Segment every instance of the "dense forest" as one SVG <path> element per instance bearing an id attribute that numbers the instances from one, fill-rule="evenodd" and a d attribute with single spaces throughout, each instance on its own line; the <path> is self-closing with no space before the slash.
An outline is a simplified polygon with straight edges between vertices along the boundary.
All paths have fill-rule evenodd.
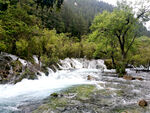
<path id="1" fill-rule="evenodd" d="M 66 0 L 60 11 L 61 12 L 55 11 L 54 11 L 48 14 L 49 15 L 45 14 L 44 23 L 44 24 L 47 28 L 51 29 L 55 28 L 56 29 L 58 33 L 63 32 L 67 32 L 72 34 L 72 36 L 76 36 L 80 38 L 83 35 L 88 33 L 89 31 L 89 27 L 91 24 L 93 20 L 95 15 L 104 11 L 105 10 L 110 11 L 110 13 L 113 9 L 114 8 L 110 5 L 104 2 L 99 2 L 96 0 L 77 0 Z"/>
<path id="2" fill-rule="evenodd" d="M 47 11 L 42 15 L 43 23 L 45 27 L 51 29 L 55 28 L 58 33 L 71 33 L 72 36 L 75 36 L 79 38 L 80 39 L 82 35 L 84 35 L 90 32 L 89 28 L 91 25 L 94 18 L 97 14 L 101 13 L 106 10 L 110 12 L 112 12 L 115 7 L 109 4 L 102 1 L 92 0 L 65 0 L 63 5 L 60 11 L 53 11 L 47 14 Z M 141 36 L 143 35 L 150 36 L 150 33 L 142 23 L 139 23 L 140 27 L 139 28 L 139 35 Z"/>
<path id="3" fill-rule="evenodd" d="M 37 55 L 40 61 L 47 66 L 52 64 L 56 62 L 60 59 L 63 59 L 67 57 L 83 58 L 84 57 L 91 59 L 92 58 L 96 58 L 111 59 L 113 55 L 109 53 L 115 52 L 114 56 L 116 61 L 122 61 L 121 56 L 119 48 L 116 42 L 115 46 L 117 49 L 112 51 L 112 45 L 104 49 L 106 42 L 102 41 L 93 41 L 93 38 L 97 38 L 93 33 L 97 28 L 91 27 L 95 24 L 93 20 L 96 15 L 101 15 L 106 11 L 115 15 L 120 14 L 120 18 L 124 18 L 127 14 L 123 11 L 124 15 L 117 12 L 113 12 L 116 8 L 104 2 L 95 0 L 63 0 L 59 0 L 54 2 L 50 1 L 42 2 L 31 0 L 13 0 L 15 1 L 7 0 L 0 0 L 0 52 L 5 52 L 13 54 L 25 59 L 32 60 L 32 55 Z M 141 45 L 149 46 L 146 42 L 150 40 L 147 38 L 150 34 L 140 21 L 136 21 L 135 26 L 136 24 L 136 37 L 141 37 L 135 42 L 139 44 L 133 44 L 131 51 L 129 51 L 129 54 L 126 59 L 126 62 L 137 65 L 141 65 L 142 64 L 148 66 L 149 58 L 146 54 L 147 58 L 142 61 L 143 53 L 148 53 L 149 49 L 140 49 L 144 46 Z M 132 18 L 131 21 L 134 21 L 132 13 L 129 13 L 129 23 L 133 25 L 134 22 L 130 23 L 130 17 Z M 99 34 L 99 36 L 103 36 L 108 37 L 113 36 L 112 31 L 109 35 Z M 104 28 L 108 26 L 102 26 L 105 27 L 99 30 L 109 33 L 106 28 L 104 31 Z M 124 23 L 121 30 L 118 25 L 119 33 L 125 27 Z M 128 28 L 126 32 L 134 32 L 129 30 Z M 127 22 L 127 28 L 130 27 Z M 117 19 L 117 15 L 113 17 Z M 126 33 L 122 35 L 130 35 Z M 109 26 L 112 27 L 112 22 Z M 118 28 L 113 29 L 113 32 Z M 111 21 L 107 19 L 108 23 Z M 124 45 L 126 50 L 126 46 L 130 45 Z M 102 20 L 102 21 L 107 23 L 106 21 Z M 121 21 L 119 20 L 113 20 L 116 21 Z M 144 36 L 144 38 L 140 38 Z M 125 19 L 128 20 L 128 18 Z"/>

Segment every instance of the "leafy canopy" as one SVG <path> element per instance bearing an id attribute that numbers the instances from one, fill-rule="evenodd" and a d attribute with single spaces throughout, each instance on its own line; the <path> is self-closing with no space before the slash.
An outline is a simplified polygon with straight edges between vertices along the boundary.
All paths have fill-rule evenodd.
<path id="1" fill-rule="evenodd" d="M 91 27 L 90 28 L 92 32 L 90 35 L 90 40 L 94 41 L 98 43 L 98 47 L 96 52 L 101 52 L 110 57 L 111 58 L 112 58 L 113 65 L 116 67 L 116 62 L 114 61 L 121 62 L 118 64 L 122 66 L 118 68 L 122 68 L 121 72 L 118 73 L 125 73 L 125 66 L 127 62 L 127 58 L 130 51 L 137 35 L 138 25 L 138 19 L 134 17 L 134 15 L 132 12 L 132 8 L 125 6 L 122 7 L 120 6 L 111 13 L 106 11 L 105 11 L 101 14 L 97 15 L 94 20 Z"/>

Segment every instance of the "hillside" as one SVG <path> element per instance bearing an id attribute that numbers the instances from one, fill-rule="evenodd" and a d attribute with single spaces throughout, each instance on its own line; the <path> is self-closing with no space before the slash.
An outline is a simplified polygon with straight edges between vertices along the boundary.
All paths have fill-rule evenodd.
<path id="1" fill-rule="evenodd" d="M 44 26 L 50 29 L 51 29 L 55 28 L 58 33 L 64 32 L 65 33 L 71 33 L 73 37 L 74 36 L 79 37 L 79 38 L 83 35 L 89 33 L 89 27 L 90 27 L 93 20 L 96 14 L 101 13 L 105 10 L 112 12 L 114 7 L 111 5 L 102 1 L 92 0 L 65 0 L 61 10 L 60 11 L 54 11 L 47 14 L 47 10 L 46 12 L 43 19 L 44 21 Z M 139 34 L 141 36 L 143 35 L 150 36 L 150 32 L 148 32 L 144 26 L 140 23 Z"/>
<path id="2" fill-rule="evenodd" d="M 99 2 L 96 0 L 65 0 L 61 10 L 60 12 L 56 11 L 52 12 L 47 15 L 47 11 L 44 18 L 44 25 L 48 28 L 52 29 L 55 28 L 59 33 L 62 32 L 67 32 L 72 33 L 73 36 L 77 36 L 79 37 L 85 34 L 89 31 L 89 26 L 90 26 L 92 21 L 93 21 L 95 15 L 99 13 L 105 11 L 103 10 L 112 11 L 113 9 L 114 8 L 110 5 L 104 2 Z"/>

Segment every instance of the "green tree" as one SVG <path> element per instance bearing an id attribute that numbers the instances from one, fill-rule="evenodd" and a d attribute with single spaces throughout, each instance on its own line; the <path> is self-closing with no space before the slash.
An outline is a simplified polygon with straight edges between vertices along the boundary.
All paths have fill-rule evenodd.
<path id="1" fill-rule="evenodd" d="M 28 48 L 28 42 L 24 39 L 20 39 L 20 40 L 16 42 L 16 46 L 17 52 L 18 55 L 24 58 L 27 57 L 28 57 L 28 51 L 29 53 Z"/>
<path id="2" fill-rule="evenodd" d="M 105 47 L 105 49 L 103 49 L 99 50 L 106 54 L 111 56 L 113 64 L 115 65 L 115 61 L 114 60 L 120 61 L 117 66 L 114 67 L 117 69 L 118 73 L 123 74 L 125 73 L 125 67 L 127 63 L 127 58 L 128 54 L 131 49 L 134 42 L 136 38 L 138 33 L 137 32 L 138 28 L 137 24 L 139 20 L 145 13 L 140 16 L 137 16 L 137 18 L 134 17 L 134 13 L 132 12 L 132 8 L 127 5 L 126 1 L 122 1 L 119 5 L 117 9 L 116 9 L 111 13 L 105 11 L 97 16 L 95 18 L 91 27 L 92 33 L 90 36 L 90 38 L 100 42 L 100 48 Z M 119 55 L 120 57 L 117 56 Z M 104 44 L 101 44 L 102 43 Z M 108 54 L 109 53 L 111 54 Z"/>
<path id="3" fill-rule="evenodd" d="M 150 38 L 149 37 L 141 36 L 143 37 L 139 37 L 136 41 L 134 45 L 136 48 L 136 52 L 135 50 L 134 55 L 133 54 L 130 58 L 130 64 L 134 65 L 135 66 L 141 66 L 141 65 L 145 67 L 149 70 L 150 64 Z"/>

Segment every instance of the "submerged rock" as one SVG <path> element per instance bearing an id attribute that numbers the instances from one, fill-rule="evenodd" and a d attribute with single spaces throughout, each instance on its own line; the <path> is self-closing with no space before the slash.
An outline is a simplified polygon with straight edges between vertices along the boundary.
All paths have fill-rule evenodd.
<path id="1" fill-rule="evenodd" d="M 143 100 L 140 100 L 138 103 L 139 106 L 144 107 L 148 105 L 147 100 L 146 102 L 143 98 Z"/>
<path id="2" fill-rule="evenodd" d="M 87 80 L 92 80 L 92 78 L 89 74 L 87 77 Z"/>
<path id="3" fill-rule="evenodd" d="M 98 79 L 90 75 L 88 75 L 87 78 L 87 80 L 90 80 L 88 81 L 92 80 L 96 80 Z"/>
<path id="4" fill-rule="evenodd" d="M 130 76 L 131 75 L 125 75 L 124 74 L 123 79 L 128 80 L 141 80 L 139 81 L 145 80 L 143 78 Z"/>
<path id="5" fill-rule="evenodd" d="M 53 93 L 49 96 L 57 98 L 59 95 L 58 93 Z"/>
<path id="6" fill-rule="evenodd" d="M 137 80 L 143 81 L 144 79 L 139 77 L 135 77 L 136 81 Z"/>
<path id="7" fill-rule="evenodd" d="M 135 80 L 135 78 L 131 76 L 127 75 L 125 75 L 124 74 L 123 79 L 128 80 Z"/>
<path id="8" fill-rule="evenodd" d="M 44 104 L 42 104 L 39 108 L 32 112 L 35 113 L 72 113 L 70 112 L 74 113 L 78 113 L 83 112 L 93 111 L 91 107 L 92 102 L 94 102 L 94 100 L 90 97 L 91 93 L 95 90 L 95 86 L 91 85 L 81 85 L 79 86 L 74 86 L 61 92 L 62 95 L 63 93 L 63 96 L 59 96 L 59 94 L 57 93 L 53 93 L 48 99 L 47 97 L 47 102 L 44 102 Z M 51 97 L 55 96 L 60 98 L 51 98 Z"/>

